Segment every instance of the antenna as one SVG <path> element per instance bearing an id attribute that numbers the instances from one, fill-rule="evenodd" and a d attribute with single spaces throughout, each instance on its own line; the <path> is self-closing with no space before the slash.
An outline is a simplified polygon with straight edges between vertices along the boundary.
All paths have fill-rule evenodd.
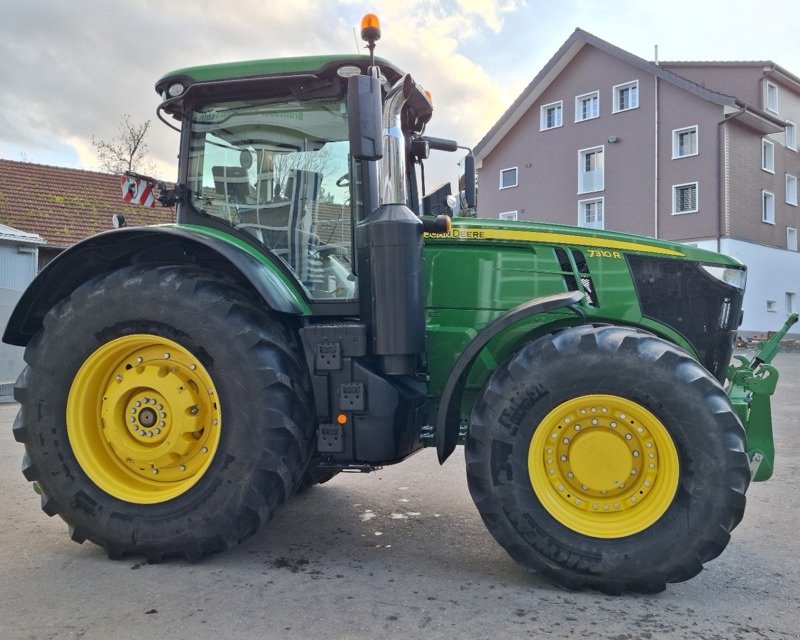
<path id="1" fill-rule="evenodd" d="M 356 33 L 355 27 L 353 26 L 352 28 L 356 50 L 356 54 L 360 54 L 360 50 L 358 40 Z"/>
<path id="2" fill-rule="evenodd" d="M 654 64 L 658 66 L 659 65 L 658 48 L 658 44 L 654 44 Z"/>

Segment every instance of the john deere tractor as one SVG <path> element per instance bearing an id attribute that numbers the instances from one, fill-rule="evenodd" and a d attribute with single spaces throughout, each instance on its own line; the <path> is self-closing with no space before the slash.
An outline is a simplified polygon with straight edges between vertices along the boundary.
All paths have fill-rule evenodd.
<path id="1" fill-rule="evenodd" d="M 654 592 L 695 575 L 724 549 L 743 514 L 749 482 L 770 477 L 774 461 L 769 404 L 778 373 L 768 364 L 780 335 L 754 360 L 729 370 L 745 285 L 745 266 L 723 255 L 651 238 L 553 225 L 425 214 L 437 210 L 434 194 L 425 195 L 423 165 L 431 150 L 456 150 L 458 143 L 424 135 L 434 112 L 429 94 L 409 75 L 373 54 L 380 26 L 368 15 L 362 29 L 370 54 L 263 60 L 186 68 L 168 74 L 156 83 L 162 120 L 180 130 L 179 177 L 173 189 L 161 184 L 160 202 L 177 207 L 177 224 L 108 231 L 77 244 L 46 267 L 23 295 L 6 328 L 4 342 L 26 346 L 26 365 L 14 392 L 22 407 L 12 430 L 26 450 L 22 472 L 41 491 L 43 511 L 66 520 L 72 540 L 98 543 L 113 558 L 135 553 L 153 561 L 180 555 L 191 561 L 235 545 L 253 533 L 299 490 L 343 471 L 366 471 L 402 461 L 425 446 L 436 446 L 440 463 L 464 442 L 468 486 L 488 530 L 518 563 L 567 587 Z M 474 164 L 466 158 L 466 204 L 473 206 Z M 150 180 L 132 174 L 133 190 Z"/>

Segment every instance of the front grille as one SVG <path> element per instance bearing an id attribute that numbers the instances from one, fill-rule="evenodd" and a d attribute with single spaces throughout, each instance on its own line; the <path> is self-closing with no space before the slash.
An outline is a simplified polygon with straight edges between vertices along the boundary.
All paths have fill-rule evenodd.
<path id="1" fill-rule="evenodd" d="M 743 292 L 712 277 L 695 262 L 670 259 L 628 255 L 627 258 L 637 292 L 641 309 L 644 316 L 667 325 L 680 334 L 689 342 L 698 354 L 701 362 L 718 380 L 723 381 L 732 354 L 735 335 L 742 305 Z"/>

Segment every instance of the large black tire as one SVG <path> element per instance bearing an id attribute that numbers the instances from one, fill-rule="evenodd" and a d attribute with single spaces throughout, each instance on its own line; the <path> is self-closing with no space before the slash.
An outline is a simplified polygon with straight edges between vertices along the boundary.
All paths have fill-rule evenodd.
<path id="1" fill-rule="evenodd" d="M 254 533 L 296 490 L 310 459 L 314 429 L 307 372 L 298 351 L 296 336 L 288 325 L 258 306 L 252 297 L 227 279 L 193 267 L 128 267 L 84 284 L 47 314 L 43 328 L 26 348 L 27 367 L 18 380 L 15 396 L 22 405 L 14 426 L 15 439 L 25 444 L 24 475 L 42 488 L 42 509 L 50 516 L 58 514 L 67 522 L 72 539 L 80 543 L 87 539 L 105 548 L 111 558 L 135 553 L 153 561 L 180 555 L 193 562 L 206 553 L 227 549 Z M 180 365 L 185 379 L 202 369 L 217 396 L 184 410 L 204 424 L 196 434 L 182 434 L 192 455 L 201 456 L 193 439 L 216 437 L 209 457 L 196 463 L 207 465 L 187 484 L 178 485 L 176 496 L 161 500 L 170 483 L 149 485 L 162 494 L 147 496 L 148 484 L 134 475 L 129 477 L 137 487 L 141 484 L 143 499 L 126 499 L 129 492 L 124 483 L 128 469 L 117 472 L 113 454 L 102 459 L 104 447 L 96 447 L 102 462 L 80 464 L 75 447 L 85 432 L 98 443 L 97 425 L 109 423 L 93 412 L 68 409 L 70 394 L 80 399 L 77 384 L 82 366 L 111 345 L 137 340 L 139 336 L 155 345 L 172 344 L 200 364 Z M 123 482 L 119 493 L 91 479 L 86 468 Z M 202 411 L 217 411 L 222 419 L 211 421 Z M 133 445 L 149 447 L 144 435 Z M 180 415 L 167 425 L 178 429 Z M 154 413 L 145 416 L 143 409 L 140 418 L 149 423 Z M 202 395 L 191 381 L 192 392 Z"/>
<path id="2" fill-rule="evenodd" d="M 743 430 L 722 387 L 703 367 L 682 350 L 648 333 L 619 327 L 579 327 L 548 335 L 526 345 L 492 374 L 472 412 L 466 454 L 468 486 L 488 530 L 519 564 L 567 588 L 594 588 L 608 593 L 662 591 L 666 583 L 686 580 L 700 572 L 704 563 L 718 556 L 729 542 L 731 531 L 742 519 L 750 477 Z M 652 485 L 635 485 L 634 495 L 625 497 L 632 520 L 610 535 L 594 535 L 606 526 L 604 507 L 619 508 L 607 495 L 631 490 L 593 479 L 570 474 L 563 484 L 547 482 L 554 471 L 561 475 L 573 465 L 606 473 L 587 443 L 578 452 L 579 425 L 567 418 L 558 419 L 563 407 L 586 407 L 573 413 L 602 447 L 628 464 L 631 474 L 648 472 L 640 451 L 655 451 L 647 429 L 643 437 L 634 424 L 589 420 L 595 410 L 608 414 L 609 410 L 594 398 L 619 398 L 628 401 L 661 438 L 658 472 Z M 570 453 L 550 462 L 551 440 L 560 448 L 563 436 Z M 577 490 L 566 500 L 570 487 Z M 644 511 L 646 503 L 656 512 Z"/>

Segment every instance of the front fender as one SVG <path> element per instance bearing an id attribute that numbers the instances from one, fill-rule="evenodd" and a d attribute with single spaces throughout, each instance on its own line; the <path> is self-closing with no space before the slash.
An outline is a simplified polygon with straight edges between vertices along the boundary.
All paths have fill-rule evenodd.
<path id="1" fill-rule="evenodd" d="M 537 314 L 578 304 L 585 295 L 579 291 L 572 291 L 538 298 L 522 304 L 493 320 L 468 344 L 456 362 L 443 389 L 437 415 L 436 440 L 439 463 L 444 462 L 454 450 L 457 443 L 460 423 L 460 413 L 463 391 L 472 366 L 486 345 L 504 330 L 520 321 Z"/>
<path id="2" fill-rule="evenodd" d="M 309 315 L 311 312 L 299 286 L 277 257 L 271 257 L 261 253 L 240 240 L 212 229 L 175 225 L 128 228 L 105 232 L 84 240 L 63 252 L 40 272 L 23 294 L 10 317 L 3 336 L 3 342 L 24 347 L 41 328 L 44 315 L 59 301 L 68 296 L 80 285 L 92 278 L 131 264 L 190 264 L 207 267 L 234 277 L 253 289 L 272 310 L 293 315 Z"/>

